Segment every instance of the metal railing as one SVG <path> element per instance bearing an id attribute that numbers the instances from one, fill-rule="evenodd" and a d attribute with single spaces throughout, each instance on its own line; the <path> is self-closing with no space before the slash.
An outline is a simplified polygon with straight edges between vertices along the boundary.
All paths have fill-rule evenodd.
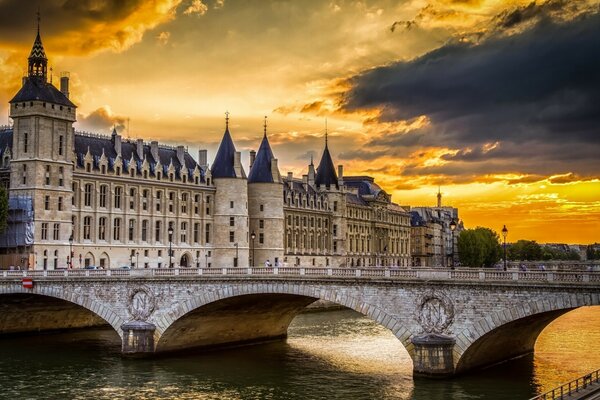
<path id="1" fill-rule="evenodd" d="M 95 270 L 77 269 L 45 270 L 4 270 L 0 272 L 0 279 L 10 279 L 26 277 L 39 278 L 62 278 L 66 277 L 85 278 L 93 278 L 116 277 L 120 278 L 161 277 L 241 277 L 248 279 L 268 276 L 282 279 L 286 277 L 301 276 L 313 278 L 318 277 L 349 279 L 423 280 L 445 280 L 474 282 L 478 281 L 493 282 L 510 282 L 580 284 L 600 285 L 600 272 L 561 272 L 539 271 L 532 272 L 488 270 L 482 269 L 461 269 L 451 270 L 447 269 L 395 268 L 354 268 L 280 267 L 222 267 L 220 268 L 169 268 L 129 269 L 99 269 Z"/>
<path id="2" fill-rule="evenodd" d="M 564 384 L 547 392 L 532 398 L 529 400 L 560 400 L 565 399 L 574 394 L 586 389 L 592 384 L 600 382 L 599 375 L 600 377 L 600 369 L 599 369 L 574 380 Z"/>

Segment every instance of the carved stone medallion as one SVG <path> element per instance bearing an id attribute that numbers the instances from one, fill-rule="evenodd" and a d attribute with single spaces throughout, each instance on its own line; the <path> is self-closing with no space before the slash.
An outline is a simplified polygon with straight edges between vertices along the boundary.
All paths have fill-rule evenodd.
<path id="1" fill-rule="evenodd" d="M 155 298 L 151 290 L 145 287 L 139 287 L 130 291 L 129 300 L 129 311 L 134 320 L 141 321 L 146 321 L 153 312 L 155 308 Z"/>
<path id="2" fill-rule="evenodd" d="M 417 308 L 417 320 L 423 328 L 426 333 L 442 333 L 452 322 L 454 318 L 454 307 L 452 301 L 442 293 L 436 292 L 431 292 L 423 296 L 420 301 Z"/>

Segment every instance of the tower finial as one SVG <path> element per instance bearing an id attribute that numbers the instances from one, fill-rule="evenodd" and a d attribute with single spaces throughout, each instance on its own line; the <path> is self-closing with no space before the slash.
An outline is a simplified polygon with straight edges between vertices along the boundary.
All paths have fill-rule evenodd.
<path id="1" fill-rule="evenodd" d="M 229 120 L 229 114 L 231 114 L 227 111 L 225 112 L 226 120 L 225 118 L 226 122 L 226 130 L 228 130 Z"/>
<path id="2" fill-rule="evenodd" d="M 325 145 L 326 149 L 328 145 L 328 137 L 327 122 L 327 118 L 325 118 Z"/>
<path id="3" fill-rule="evenodd" d="M 437 203 L 437 207 L 441 207 L 442 202 L 442 198 L 441 189 L 440 185 L 438 185 Z"/>
<path id="4" fill-rule="evenodd" d="M 264 116 L 264 135 L 266 138 L 267 130 L 267 116 Z"/>

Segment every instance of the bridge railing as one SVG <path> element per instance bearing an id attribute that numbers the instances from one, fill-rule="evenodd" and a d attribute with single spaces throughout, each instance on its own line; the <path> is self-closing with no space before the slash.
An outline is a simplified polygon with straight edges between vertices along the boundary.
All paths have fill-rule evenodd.
<path id="1" fill-rule="evenodd" d="M 178 276 L 235 277 L 243 276 L 247 278 L 268 276 L 285 277 L 295 276 L 344 278 L 352 279 L 441 280 L 464 281 L 525 282 L 552 282 L 564 284 L 579 284 L 583 283 L 600 284 L 600 272 L 571 271 L 567 272 L 545 271 L 503 271 L 483 269 L 468 269 L 418 268 L 356 268 L 286 267 L 224 267 L 220 268 L 190 268 L 110 269 L 89 270 L 83 269 L 41 270 L 3 270 L 0 274 L 0 279 L 20 278 L 24 277 L 41 278 L 62 278 L 66 277 L 93 278 L 116 277 L 120 278 L 133 277 L 174 277 Z"/>
<path id="2" fill-rule="evenodd" d="M 530 400 L 554 400 L 565 399 L 572 394 L 577 393 L 586 389 L 591 385 L 600 382 L 600 369 L 597 370 L 562 385 L 547 392 L 531 398 Z"/>

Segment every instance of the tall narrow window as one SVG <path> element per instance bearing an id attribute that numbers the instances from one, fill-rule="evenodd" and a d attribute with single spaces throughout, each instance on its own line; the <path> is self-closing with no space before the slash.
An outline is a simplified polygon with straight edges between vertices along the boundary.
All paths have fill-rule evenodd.
<path id="1" fill-rule="evenodd" d="M 161 221 L 156 221 L 155 226 L 155 241 L 157 242 L 161 242 Z"/>
<path id="2" fill-rule="evenodd" d="M 92 206 L 92 197 L 93 185 L 89 183 L 87 184 L 85 184 L 84 191 L 84 205 L 90 207 Z"/>
<path id="3" fill-rule="evenodd" d="M 50 166 L 48 165 L 46 166 L 45 179 L 45 185 L 50 185 Z"/>
<path id="4" fill-rule="evenodd" d="M 62 187 L 64 184 L 64 167 L 60 166 L 62 167 L 59 167 L 59 180 L 58 185 Z"/>
<path id="5" fill-rule="evenodd" d="M 181 222 L 180 229 L 180 235 L 181 243 L 186 243 L 187 241 L 187 222 Z"/>
<path id="6" fill-rule="evenodd" d="M 83 239 L 86 240 L 90 240 L 91 238 L 91 217 L 89 216 L 85 216 L 87 217 L 84 217 L 83 236 Z"/>
<path id="7" fill-rule="evenodd" d="M 59 155 L 63 156 L 64 139 L 63 135 L 59 135 L 59 146 L 58 151 Z"/>
<path id="8" fill-rule="evenodd" d="M 121 220 L 120 218 L 116 218 L 114 219 L 113 230 L 113 240 L 118 241 L 120 241 L 121 225 Z"/>
<path id="9" fill-rule="evenodd" d="M 53 239 L 55 240 L 59 240 L 60 230 L 60 225 L 59 223 L 55 223 L 53 229 Z"/>
<path id="10" fill-rule="evenodd" d="M 63 209 L 63 197 L 58 197 L 58 203 L 57 207 L 58 211 L 62 211 Z"/>
<path id="11" fill-rule="evenodd" d="M 136 223 L 135 219 L 131 219 L 129 220 L 128 239 L 130 241 L 134 241 L 135 229 L 135 223 Z"/>
<path id="12" fill-rule="evenodd" d="M 44 208 L 45 210 L 49 210 L 50 208 L 50 196 L 46 195 L 45 198 L 44 204 Z"/>
<path id="13" fill-rule="evenodd" d="M 102 217 L 99 219 L 98 230 L 98 239 L 103 241 L 106 240 L 106 221 L 107 221 L 106 217 Z"/>
<path id="14" fill-rule="evenodd" d="M 148 220 L 142 220 L 142 221 L 141 240 L 145 242 L 147 241 L 147 240 Z"/>
<path id="15" fill-rule="evenodd" d="M 106 185 L 102 185 L 100 186 L 99 201 L 99 207 L 105 208 L 107 204 L 107 200 L 108 186 Z"/>
<path id="16" fill-rule="evenodd" d="M 46 223 L 42 223 L 41 228 L 41 239 L 43 240 L 47 240 L 48 234 L 48 224 Z"/>
<path id="17" fill-rule="evenodd" d="M 29 133 L 25 132 L 23 138 L 23 149 L 24 153 L 27 153 L 28 151 L 28 134 Z"/>
<path id="18" fill-rule="evenodd" d="M 27 184 L 27 166 L 25 165 L 23 165 L 22 172 L 22 184 L 25 185 Z"/>
<path id="19" fill-rule="evenodd" d="M 194 243 L 198 243 L 199 241 L 199 235 L 200 225 L 199 223 L 195 223 L 194 226 L 193 235 L 193 239 Z"/>
<path id="20" fill-rule="evenodd" d="M 210 224 L 206 224 L 205 235 L 205 243 L 210 243 Z"/>
<path id="21" fill-rule="evenodd" d="M 122 208 L 121 207 L 122 187 L 115 187 L 114 202 L 114 208 L 118 209 Z"/>
<path id="22" fill-rule="evenodd" d="M 134 210 L 135 208 L 135 201 L 136 191 L 134 188 L 130 188 L 129 208 L 130 210 Z"/>

